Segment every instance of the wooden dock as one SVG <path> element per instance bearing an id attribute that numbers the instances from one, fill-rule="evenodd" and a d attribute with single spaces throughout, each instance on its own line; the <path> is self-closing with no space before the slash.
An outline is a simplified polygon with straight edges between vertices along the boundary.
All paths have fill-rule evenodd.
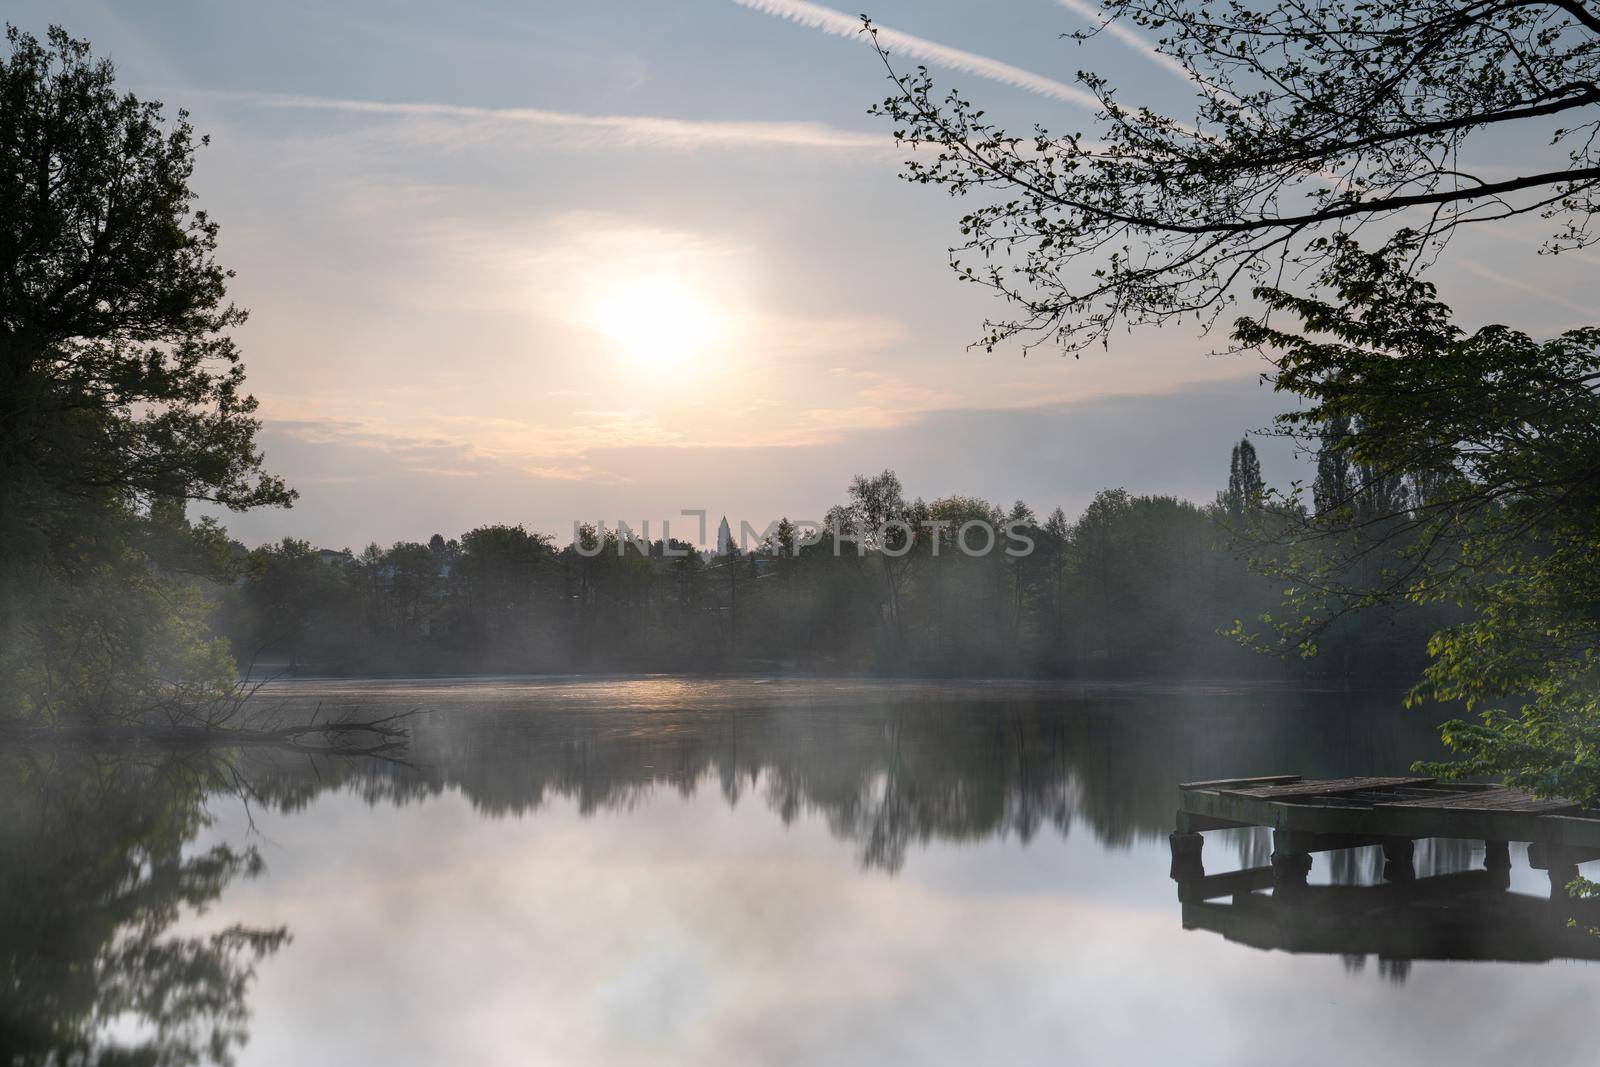
<path id="1" fill-rule="evenodd" d="M 1179 852 L 1192 843 L 1181 839 L 1209 829 L 1249 826 L 1268 827 L 1275 832 L 1275 851 L 1304 854 L 1360 844 L 1393 844 L 1425 838 L 1478 839 L 1495 846 L 1514 841 L 1539 845 L 1539 854 L 1563 869 L 1600 856 L 1600 811 L 1582 809 L 1577 803 L 1559 798 L 1538 798 L 1523 790 L 1490 785 L 1444 782 L 1422 777 L 1364 777 L 1306 780 L 1292 774 L 1271 777 L 1194 782 L 1181 785 L 1174 846 Z"/>
<path id="2" fill-rule="evenodd" d="M 1423 777 L 1359 777 L 1316 780 L 1279 776 L 1184 783 L 1171 842 L 1172 866 L 1186 928 L 1209 929 L 1255 947 L 1395 958 L 1534 960 L 1558 957 L 1600 959 L 1600 942 L 1583 927 L 1600 925 L 1595 902 L 1568 900 L 1565 890 L 1583 861 L 1600 858 L 1600 813 L 1567 800 L 1535 797 L 1526 791 L 1498 786 L 1441 782 Z M 1273 831 L 1271 866 L 1207 875 L 1202 859 L 1203 831 L 1260 826 Z M 1313 853 L 1373 845 L 1384 849 L 1383 883 L 1363 886 L 1308 885 Z M 1417 878 L 1412 861 L 1415 840 L 1431 838 L 1481 840 L 1484 844 L 1484 869 Z M 1549 872 L 1549 900 L 1510 892 L 1510 842 L 1527 842 L 1530 866 Z"/>

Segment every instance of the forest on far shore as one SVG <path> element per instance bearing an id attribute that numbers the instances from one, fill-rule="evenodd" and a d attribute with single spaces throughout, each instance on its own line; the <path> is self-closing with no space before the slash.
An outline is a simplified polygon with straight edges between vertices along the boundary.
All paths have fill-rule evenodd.
<path id="1" fill-rule="evenodd" d="M 249 551 L 233 543 L 231 573 L 218 590 L 214 625 L 253 673 L 402 674 L 504 672 L 776 670 L 1088 678 L 1265 678 L 1371 682 L 1414 674 L 1425 661 L 1427 636 L 1441 625 L 1443 608 L 1388 608 L 1341 621 L 1320 638 L 1315 657 L 1264 655 L 1227 632 L 1237 623 L 1250 632 L 1282 602 L 1282 582 L 1263 576 L 1250 560 L 1268 539 L 1262 528 L 1294 517 L 1268 507 L 1254 448 L 1245 440 L 1233 449 L 1228 487 L 1207 505 L 1114 489 L 1101 492 L 1075 520 L 1058 508 L 1043 517 L 1020 501 L 1005 509 L 973 496 L 909 501 L 894 473 L 858 477 L 826 523 L 846 533 L 903 521 L 918 532 L 908 544 L 838 544 L 826 528 L 817 543 L 796 545 L 798 530 L 786 520 L 762 544 L 707 554 L 679 541 L 617 544 L 617 532 L 585 526 L 567 546 L 520 526 L 490 525 L 452 537 L 334 552 L 291 539 Z M 974 518 L 1002 527 L 1018 522 L 1034 544 L 1029 555 L 1007 555 L 1003 530 L 993 552 L 970 556 L 953 545 L 954 531 Z M 1347 493 L 1360 474 L 1324 461 L 1318 473 L 1318 494 Z M 1397 481 L 1390 495 L 1411 491 Z"/>

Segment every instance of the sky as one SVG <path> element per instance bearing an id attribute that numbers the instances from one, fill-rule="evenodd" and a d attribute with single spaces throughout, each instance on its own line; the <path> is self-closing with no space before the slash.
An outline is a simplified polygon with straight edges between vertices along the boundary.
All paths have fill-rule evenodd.
<path id="1" fill-rule="evenodd" d="M 674 536 L 696 535 L 680 511 L 699 508 L 759 527 L 780 516 L 819 518 L 857 474 L 895 468 L 912 496 L 972 495 L 1076 513 L 1103 487 L 1208 500 L 1226 481 L 1229 446 L 1282 408 L 1251 357 L 1213 355 L 1223 339 L 1176 327 L 1130 333 L 1080 357 L 969 347 L 1001 305 L 954 278 L 945 262 L 962 206 L 936 189 L 903 183 L 887 123 L 866 113 L 889 90 L 880 63 L 854 29 L 854 11 L 789 0 L 389 3 L 12 1 L 6 19 L 37 34 L 56 22 L 115 62 L 124 87 L 184 109 L 210 138 L 194 177 L 201 204 L 221 225 L 221 260 L 236 272 L 231 294 L 252 316 L 237 334 L 260 406 L 267 463 L 302 494 L 295 508 L 222 516 L 248 545 L 292 535 L 329 548 L 453 536 L 481 523 L 517 523 L 567 539 L 574 522 L 672 520 Z M 1188 113 L 1191 89 L 1136 37 L 1104 35 L 1082 44 L 1060 36 L 1090 26 L 1082 0 L 871 0 L 868 9 L 900 62 L 919 62 L 1012 125 L 1088 129 L 1078 70 L 1115 78 L 1123 99 Z M 1537 254 L 1533 232 L 1486 227 L 1460 238 L 1436 278 L 1445 297 L 1483 319 L 1561 328 L 1598 317 L 1580 280 Z M 1282 485 L 1304 469 L 1280 441 L 1260 442 L 1268 480 Z"/>

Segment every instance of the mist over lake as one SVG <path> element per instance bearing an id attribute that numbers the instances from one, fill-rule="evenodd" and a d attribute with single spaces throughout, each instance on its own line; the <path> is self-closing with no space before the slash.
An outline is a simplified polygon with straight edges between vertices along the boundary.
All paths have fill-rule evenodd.
<path id="1" fill-rule="evenodd" d="M 1589 1063 L 1600 944 L 1600 500 L 1600 10 L 1591 2 L 1056 0 L 837 8 L 827 0 L 196 4 L 10 0 L 0 50 L 0 1067 L 1085 1064 L 1089 1067 Z"/>
<path id="2" fill-rule="evenodd" d="M 289 940 L 258 964 L 239 1063 L 688 1063 L 747 1058 L 785 1062 L 1059 1063 L 1060 1057 L 1225 1064 L 1289 1045 L 1309 1064 L 1367 1056 L 1503 1062 L 1508 1034 L 1491 1013 L 1462 1014 L 1462 1004 L 1497 1004 L 1543 1020 L 1537 1037 L 1516 1039 L 1517 1055 L 1555 1055 L 1580 1033 L 1596 979 L 1587 964 L 1386 959 L 1363 953 L 1291 953 L 1232 942 L 1212 930 L 1185 929 L 1167 854 L 1177 783 L 1230 769 L 1296 767 L 1316 776 L 1401 769 L 1438 749 L 1428 715 L 1393 716 L 1385 694 L 1240 687 L 630 677 L 503 679 L 296 681 L 269 686 L 262 699 L 327 714 L 415 711 L 412 766 L 300 760 L 262 751 L 241 763 L 253 792 L 212 791 L 185 853 L 256 846 L 266 866 L 225 886 L 201 916 L 180 919 L 172 934 L 285 927 Z M 116 836 L 54 843 L 55 865 L 16 868 L 5 910 L 34 924 L 96 904 L 92 884 L 43 882 L 91 848 L 128 846 Z M 4 841 L 11 857 L 53 826 L 48 794 L 77 795 L 91 764 L 66 758 L 9 801 Z M 1376 886 L 1382 859 L 1369 847 L 1317 857 L 1312 883 Z M 1270 834 L 1236 831 L 1207 842 L 1212 869 L 1251 867 L 1271 851 Z M 1479 842 L 1433 841 L 1416 856 L 1420 877 L 1482 867 Z M 1544 896 L 1544 880 L 1517 855 L 1512 893 Z"/>

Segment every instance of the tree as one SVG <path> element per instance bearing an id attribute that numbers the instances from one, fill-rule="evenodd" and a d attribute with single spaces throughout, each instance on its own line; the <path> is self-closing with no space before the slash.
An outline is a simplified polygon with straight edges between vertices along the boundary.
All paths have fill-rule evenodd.
<path id="1" fill-rule="evenodd" d="M 1012 587 L 1012 601 L 1010 627 L 1012 644 L 1016 645 L 1020 640 L 1029 571 L 1028 563 L 1029 557 L 1024 554 L 1007 558 L 1007 566 Z M 1031 508 L 1019 498 L 1004 518 L 1008 528 L 1021 527 L 1031 532 L 1038 529 L 1037 517 Z"/>
<path id="2" fill-rule="evenodd" d="M 1049 581 L 1051 649 L 1058 656 L 1064 651 L 1062 647 L 1064 612 L 1066 604 L 1065 583 L 1070 567 L 1069 550 L 1071 527 L 1062 508 L 1058 506 L 1051 512 L 1041 530 Z"/>
<path id="3" fill-rule="evenodd" d="M 268 649 L 278 651 L 294 663 L 311 654 L 328 655 L 330 643 L 336 643 L 341 630 L 348 628 L 355 603 L 349 576 L 342 568 L 326 564 L 308 542 L 287 538 L 278 544 L 263 546 L 250 553 L 244 565 L 241 582 L 229 599 L 234 654 L 247 665 Z"/>
<path id="4" fill-rule="evenodd" d="M 885 470 L 877 476 L 856 475 L 851 484 L 848 504 L 831 509 L 825 521 L 837 536 L 843 536 L 875 554 L 883 581 L 884 596 L 882 614 L 889 651 L 897 648 L 903 636 L 902 597 L 911 562 L 909 555 L 915 541 L 917 528 L 927 509 L 920 500 L 909 505 L 904 498 L 902 483 L 892 470 Z"/>
<path id="5" fill-rule="evenodd" d="M 291 503 L 294 494 L 264 470 L 256 442 L 255 400 L 243 391 L 243 367 L 228 331 L 244 321 L 245 312 L 226 301 L 227 272 L 215 261 L 218 226 L 193 205 L 192 176 L 197 138 L 184 113 L 168 123 L 160 105 L 117 92 L 110 63 L 91 59 L 89 46 L 52 27 L 44 41 L 8 26 L 9 54 L 0 60 L 0 544 L 0 703 L 4 714 L 39 723 L 69 713 L 94 716 L 172 713 L 178 703 L 221 698 L 234 681 L 224 649 L 205 632 L 206 602 L 195 574 L 221 576 L 207 547 L 221 538 L 215 524 L 183 521 L 183 503 L 202 499 L 238 508 Z M 180 542 L 180 551 L 153 551 Z"/>
<path id="6" fill-rule="evenodd" d="M 1290 579 L 1290 609 L 1276 629 L 1282 646 L 1314 653 L 1317 636 L 1352 612 L 1400 601 L 1465 607 L 1470 620 L 1441 628 L 1428 645 L 1434 659 L 1413 696 L 1516 703 L 1444 728 L 1462 761 L 1453 772 L 1503 774 L 1516 783 L 1593 800 L 1600 792 L 1591 754 L 1600 740 L 1600 680 L 1592 655 L 1600 630 L 1600 528 L 1599 329 L 1578 329 L 1544 342 L 1502 325 L 1465 334 L 1419 275 L 1460 225 L 1535 213 L 1553 224 L 1544 250 L 1561 253 L 1590 244 L 1600 165 L 1600 17 L 1584 0 L 1370 0 L 1353 7 L 1327 0 L 1211 5 L 1192 0 L 1102 0 L 1106 17 L 1159 33 L 1158 54 L 1193 82 L 1198 109 L 1193 123 L 1122 104 L 1106 79 L 1081 76 L 1098 103 L 1098 134 L 1009 133 L 956 93 L 938 99 L 926 69 L 902 74 L 880 47 L 896 91 L 874 111 L 895 120 L 897 141 L 934 150 L 906 163 L 906 179 L 984 198 L 960 221 L 965 242 L 951 257 L 962 279 L 991 287 L 1018 309 L 986 327 L 989 346 L 1009 337 L 1077 349 L 1123 326 L 1195 318 L 1209 327 L 1246 286 L 1263 313 L 1234 320 L 1233 340 L 1271 354 L 1274 386 L 1311 402 L 1278 420 L 1281 429 L 1319 452 L 1311 513 L 1292 498 L 1281 510 L 1281 552 L 1265 556 L 1267 572 Z M 1549 151 L 1521 153 L 1516 166 L 1475 173 L 1469 149 L 1485 134 L 1547 138 Z M 1272 323 L 1269 312 L 1298 320 L 1294 331 Z"/>
<path id="7" fill-rule="evenodd" d="M 781 558 L 790 558 L 794 556 L 799 534 L 796 524 L 784 516 L 780 520 L 772 534 L 767 539 L 766 550 L 772 555 Z"/>
<path id="8" fill-rule="evenodd" d="M 1225 502 L 1228 511 L 1236 517 L 1243 515 L 1246 511 L 1258 507 L 1265 495 L 1266 488 L 1257 453 L 1253 446 L 1246 437 L 1233 447 L 1230 458 L 1230 470 Z"/>
<path id="9" fill-rule="evenodd" d="M 1083 593 L 1087 618 L 1084 633 L 1092 626 L 1096 639 L 1094 646 L 1083 648 L 1080 652 L 1113 661 L 1133 643 L 1123 640 L 1121 632 L 1127 628 L 1117 607 L 1126 601 L 1121 579 L 1133 570 L 1127 556 L 1132 548 L 1122 534 L 1134 501 L 1124 488 L 1098 492 L 1072 529 L 1070 556 L 1077 568 L 1076 581 Z"/>
<path id="10" fill-rule="evenodd" d="M 458 570 L 469 611 L 484 630 L 484 635 L 491 643 L 525 641 L 532 631 L 532 614 L 541 578 L 551 570 L 554 556 L 551 541 L 547 535 L 529 532 L 524 526 L 493 525 L 474 529 L 461 536 Z"/>
<path id="11" fill-rule="evenodd" d="M 1313 504 L 1317 514 L 1330 515 L 1339 509 L 1349 507 L 1356 496 L 1356 480 L 1348 448 L 1352 427 L 1349 417 L 1329 419 L 1316 432 L 1316 470 L 1312 491 Z"/>
<path id="12" fill-rule="evenodd" d="M 987 323 L 987 344 L 1014 337 L 1075 347 L 1106 339 L 1120 325 L 1187 319 L 1216 320 L 1243 285 L 1272 284 L 1326 258 L 1329 236 L 1378 224 L 1384 242 L 1426 259 L 1459 225 L 1532 213 L 1557 219 L 1550 250 L 1580 248 L 1595 239 L 1587 225 L 1600 185 L 1600 18 L 1584 0 L 1368 0 L 1355 7 L 1332 0 L 1213 5 L 1191 0 L 1101 0 L 1106 20 L 1153 32 L 1162 59 L 1191 80 L 1197 106 L 1191 121 L 1126 104 L 1102 76 L 1080 75 L 1099 107 L 1094 132 L 1008 131 L 956 93 L 940 97 L 927 70 L 899 71 L 880 47 L 896 91 L 874 111 L 894 121 L 896 141 L 924 151 L 906 165 L 906 179 L 984 198 L 961 219 L 962 245 L 951 253 L 961 278 L 992 288 L 1016 304 L 1017 315 Z M 1525 153 L 1514 168 L 1473 171 L 1471 150 L 1486 132 L 1499 139 L 1540 137 L 1552 151 Z"/>
<path id="13" fill-rule="evenodd" d="M 1241 340 L 1273 353 L 1275 387 L 1307 399 L 1307 405 L 1278 419 L 1282 431 L 1309 440 L 1330 424 L 1350 427 L 1338 446 L 1348 460 L 1354 509 L 1331 496 L 1287 534 L 1296 551 L 1277 572 L 1295 583 L 1294 609 L 1278 631 L 1281 642 L 1309 650 L 1335 620 L 1353 611 L 1398 601 L 1459 604 L 1473 612 L 1467 620 L 1442 628 L 1429 643 L 1434 657 L 1413 697 L 1491 703 L 1480 723 L 1447 723 L 1444 738 L 1464 757 L 1452 773 L 1505 775 L 1511 782 L 1587 800 L 1600 796 L 1600 775 L 1587 755 L 1600 738 L 1600 673 L 1592 652 L 1600 640 L 1600 431 L 1600 328 L 1575 329 L 1543 342 L 1498 324 L 1466 334 L 1428 284 L 1411 277 L 1389 258 L 1346 243 L 1327 272 L 1330 301 L 1262 291 L 1271 309 L 1292 314 L 1304 328 L 1291 330 L 1245 319 L 1236 328 Z M 1424 496 L 1415 498 L 1395 488 L 1420 470 Z"/>
<path id="14" fill-rule="evenodd" d="M 39 492 L 146 502 L 162 498 L 211 500 L 236 508 L 289 503 L 294 496 L 279 479 L 263 473 L 254 440 L 256 401 L 243 391 L 244 371 L 228 331 L 244 322 L 246 313 L 225 300 L 228 273 L 215 260 L 218 226 L 194 204 L 190 182 L 198 140 L 184 112 L 168 124 L 159 105 L 116 92 L 112 64 L 91 59 L 88 45 L 52 27 L 45 42 L 8 26 L 9 57 L 0 62 L 0 451 L 0 513 L 16 519 L 31 513 L 20 505 Z"/>
<path id="15" fill-rule="evenodd" d="M 381 576 L 387 591 L 393 627 L 401 635 L 415 635 L 424 632 L 430 624 L 428 615 L 437 585 L 439 562 L 428 546 L 414 542 L 397 542 L 385 553 Z"/>

